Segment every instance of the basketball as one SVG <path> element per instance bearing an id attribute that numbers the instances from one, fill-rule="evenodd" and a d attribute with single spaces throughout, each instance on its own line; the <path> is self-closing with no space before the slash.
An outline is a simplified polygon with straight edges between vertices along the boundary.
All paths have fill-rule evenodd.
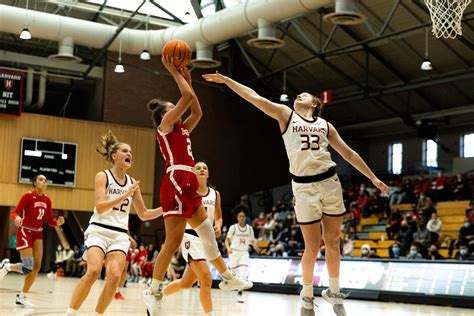
<path id="1" fill-rule="evenodd" d="M 190 60 L 191 60 L 192 54 L 190 46 L 184 41 L 180 40 L 169 40 L 164 46 L 162 52 L 163 55 L 169 58 L 174 58 L 173 61 L 174 65 L 179 69 L 187 66 Z"/>

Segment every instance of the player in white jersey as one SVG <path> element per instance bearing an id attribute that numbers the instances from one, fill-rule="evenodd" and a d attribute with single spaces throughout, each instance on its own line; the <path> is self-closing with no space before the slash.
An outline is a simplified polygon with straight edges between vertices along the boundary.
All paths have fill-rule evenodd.
<path id="1" fill-rule="evenodd" d="M 209 82 L 224 83 L 239 95 L 269 116 L 278 121 L 285 145 L 290 164 L 290 170 L 293 179 L 292 184 L 293 191 L 296 201 L 295 206 L 296 216 L 301 228 L 305 243 L 305 250 L 302 260 L 303 282 L 303 289 L 300 294 L 301 298 L 301 315 L 314 315 L 313 296 L 313 273 L 321 237 L 321 222 L 323 229 L 323 237 L 326 247 L 326 260 L 329 277 L 329 288 L 322 292 L 323 298 L 331 304 L 335 313 L 339 316 L 346 315 L 342 299 L 348 296 L 339 292 L 339 273 L 340 263 L 339 240 L 340 229 L 345 211 L 343 203 L 341 186 L 328 150 L 329 144 L 347 161 L 359 171 L 369 178 L 376 187 L 385 193 L 388 193 L 388 186 L 378 179 L 358 154 L 344 142 L 332 124 L 328 123 L 319 116 L 323 105 L 318 98 L 306 92 L 297 95 L 293 105 L 294 111 L 285 105 L 272 102 L 260 96 L 253 90 L 231 79 L 216 72 L 215 74 L 206 74 L 202 77 Z"/>
<path id="2" fill-rule="evenodd" d="M 237 218 L 238 223 L 231 225 L 227 233 L 225 244 L 229 258 L 229 268 L 235 272 L 241 279 L 246 280 L 249 261 L 249 247 L 251 244 L 257 252 L 259 251 L 252 226 L 246 224 L 246 219 L 248 214 L 248 210 L 244 205 L 240 205 L 234 209 L 234 213 Z M 243 304 L 243 291 L 237 291 L 237 301 Z"/>
<path id="3" fill-rule="evenodd" d="M 104 264 L 106 268 L 106 282 L 96 306 L 95 315 L 102 315 L 112 299 L 119 282 L 126 260 L 126 256 L 130 243 L 128 232 L 128 219 L 132 202 L 141 220 L 150 220 L 156 218 L 162 214 L 161 208 L 155 209 L 147 209 L 144 203 L 139 186 L 139 182 L 130 177 L 126 172 L 132 166 L 132 148 L 127 144 L 119 142 L 110 130 L 107 134 L 102 135 L 97 151 L 112 165 L 111 169 L 97 173 L 95 179 L 95 204 L 94 211 L 90 221 L 89 226 L 85 232 L 85 242 L 86 250 L 82 258 L 87 261 L 87 272 L 81 279 L 74 290 L 66 315 L 75 315 L 89 293 L 91 288 L 99 276 Z"/>
<path id="4" fill-rule="evenodd" d="M 171 295 L 185 289 L 191 288 L 197 280 L 200 284 L 200 301 L 206 316 L 213 315 L 213 307 L 211 294 L 212 280 L 211 274 L 206 259 L 202 243 L 196 233 L 188 223 L 186 229 L 181 245 L 182 255 L 189 265 L 186 269 L 182 278 L 174 281 L 164 288 L 163 292 L 165 296 Z M 197 162 L 194 168 L 199 184 L 198 192 L 202 197 L 202 203 L 206 210 L 208 215 L 209 221 L 214 224 L 214 231 L 217 238 L 221 235 L 222 220 L 221 199 L 218 191 L 208 186 L 208 181 L 209 175 L 208 166 L 203 162 Z"/>

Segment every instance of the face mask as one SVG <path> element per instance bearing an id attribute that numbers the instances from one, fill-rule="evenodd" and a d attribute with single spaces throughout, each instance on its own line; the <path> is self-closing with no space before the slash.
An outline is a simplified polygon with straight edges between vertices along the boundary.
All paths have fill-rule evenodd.
<path id="1" fill-rule="evenodd" d="M 392 251 L 394 254 L 395 255 L 399 254 L 399 248 L 392 248 Z"/>
<path id="2" fill-rule="evenodd" d="M 415 250 L 410 250 L 410 255 L 414 257 L 417 255 L 417 251 Z"/>
<path id="3" fill-rule="evenodd" d="M 460 252 L 461 255 L 464 256 L 467 254 L 467 249 L 461 249 Z"/>
<path id="4" fill-rule="evenodd" d="M 464 225 L 465 228 L 469 228 L 470 224 L 469 222 L 465 222 Z"/>
<path id="5" fill-rule="evenodd" d="M 362 252 L 362 255 L 368 255 L 369 253 L 370 252 L 366 249 L 362 250 L 361 254 Z"/>

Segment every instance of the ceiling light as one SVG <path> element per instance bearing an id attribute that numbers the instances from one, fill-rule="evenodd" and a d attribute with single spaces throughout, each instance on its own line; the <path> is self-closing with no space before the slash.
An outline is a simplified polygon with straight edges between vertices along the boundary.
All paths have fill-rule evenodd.
<path id="1" fill-rule="evenodd" d="M 140 59 L 143 60 L 150 60 L 151 58 L 150 52 L 146 49 L 145 49 L 141 52 L 140 57 Z"/>
<path id="2" fill-rule="evenodd" d="M 125 71 L 123 64 L 119 61 L 118 65 L 117 63 L 114 69 L 114 72 L 119 73 L 124 73 Z"/>
<path id="3" fill-rule="evenodd" d="M 289 101 L 289 97 L 286 93 L 282 93 L 284 94 L 281 94 L 279 101 L 280 99 L 280 102 L 287 102 Z"/>
<path id="4" fill-rule="evenodd" d="M 428 28 L 425 28 L 425 56 L 421 64 L 420 69 L 426 71 L 432 70 L 433 68 L 432 64 L 428 56 L 429 56 L 428 47 Z"/>
<path id="5" fill-rule="evenodd" d="M 26 27 L 24 27 L 21 32 L 19 38 L 23 40 L 27 40 L 31 39 L 31 34 L 28 28 Z"/>

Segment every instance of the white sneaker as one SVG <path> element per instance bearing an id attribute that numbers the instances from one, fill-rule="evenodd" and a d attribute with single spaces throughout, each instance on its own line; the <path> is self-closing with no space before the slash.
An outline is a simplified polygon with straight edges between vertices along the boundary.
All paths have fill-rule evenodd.
<path id="1" fill-rule="evenodd" d="M 233 274 L 233 278 L 227 280 L 223 278 L 222 280 L 219 284 L 219 288 L 222 290 L 227 291 L 231 291 L 236 290 L 240 291 L 249 289 L 253 287 L 253 283 L 252 282 L 248 282 L 241 279 L 234 275 Z"/>
<path id="2" fill-rule="evenodd" d="M 347 298 L 349 294 L 338 293 L 340 294 L 338 294 L 331 292 L 329 288 L 327 289 L 322 291 L 321 294 L 322 297 L 333 306 L 333 310 L 337 316 L 346 316 L 346 312 L 343 303 L 343 299 Z"/>
<path id="3" fill-rule="evenodd" d="M 0 281 L 7 275 L 9 271 L 8 268 L 10 261 L 9 259 L 3 259 L 1 263 L 0 264 Z"/>
<path id="4" fill-rule="evenodd" d="M 50 278 L 54 278 L 55 277 L 55 273 L 52 271 L 48 273 L 47 272 L 47 277 Z"/>
<path id="5" fill-rule="evenodd" d="M 143 299 L 145 304 L 147 308 L 147 313 L 151 314 L 150 315 L 154 316 L 158 315 L 159 309 L 160 311 L 163 295 L 162 291 L 160 286 L 158 293 L 152 293 L 147 289 L 143 291 Z"/>
<path id="6" fill-rule="evenodd" d="M 30 308 L 34 308 L 35 306 L 29 301 L 25 295 L 17 294 L 15 302 L 15 306 L 18 307 Z"/>
<path id="7" fill-rule="evenodd" d="M 314 297 L 312 297 L 302 296 L 302 291 L 300 292 L 301 304 L 300 315 L 303 316 L 313 316 L 316 314 L 315 313 L 314 309 L 316 305 L 314 302 Z"/>
<path id="8" fill-rule="evenodd" d="M 242 296 L 242 291 L 239 291 L 237 295 L 237 302 L 240 303 L 244 303 L 243 294 Z"/>

